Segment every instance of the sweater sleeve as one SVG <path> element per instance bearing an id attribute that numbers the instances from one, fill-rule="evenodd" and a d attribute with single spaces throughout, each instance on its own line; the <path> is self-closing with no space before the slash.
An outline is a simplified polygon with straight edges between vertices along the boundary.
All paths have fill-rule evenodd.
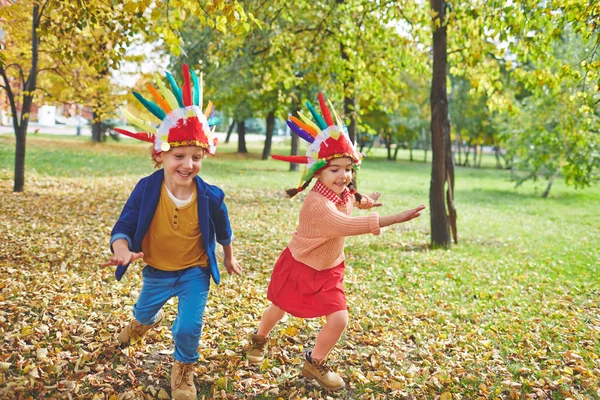
<path id="1" fill-rule="evenodd" d="M 327 201 L 318 201 L 311 204 L 310 223 L 323 237 L 340 237 L 355 236 L 370 233 L 377 235 L 381 234 L 381 229 L 379 225 L 379 214 L 374 212 L 367 216 L 363 216 L 355 217 L 347 215 L 337 209 L 334 203 Z"/>

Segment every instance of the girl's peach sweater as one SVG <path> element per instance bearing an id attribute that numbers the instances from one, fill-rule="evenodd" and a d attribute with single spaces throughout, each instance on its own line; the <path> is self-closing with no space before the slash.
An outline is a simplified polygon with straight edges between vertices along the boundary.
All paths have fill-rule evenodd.
<path id="1" fill-rule="evenodd" d="M 312 190 L 307 194 L 299 215 L 299 223 L 297 229 L 288 245 L 292 255 L 295 259 L 317 270 L 323 270 L 332 268 L 340 264 L 345 258 L 344 253 L 345 237 L 371 233 L 378 236 L 381 232 L 379 224 L 379 214 L 374 212 L 367 216 L 361 216 L 355 217 L 351 216 L 353 205 L 352 197 L 344 204 L 336 204 L 316 191 Z M 374 203 L 370 198 L 369 207 Z"/>

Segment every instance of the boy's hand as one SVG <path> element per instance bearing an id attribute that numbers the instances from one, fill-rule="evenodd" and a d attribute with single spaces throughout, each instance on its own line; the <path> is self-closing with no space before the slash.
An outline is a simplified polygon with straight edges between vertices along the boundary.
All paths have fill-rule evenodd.
<path id="1" fill-rule="evenodd" d="M 102 264 L 102 266 L 115 266 L 119 265 L 126 266 L 133 261 L 138 259 L 143 258 L 143 252 L 136 253 L 132 252 L 128 250 L 115 250 L 115 254 L 110 258 L 108 262 Z"/>
<path id="2" fill-rule="evenodd" d="M 229 257 L 225 257 L 224 260 L 224 264 L 227 271 L 230 275 L 234 274 L 241 275 L 242 269 L 242 268 L 235 257 L 236 256 L 233 256 Z"/>

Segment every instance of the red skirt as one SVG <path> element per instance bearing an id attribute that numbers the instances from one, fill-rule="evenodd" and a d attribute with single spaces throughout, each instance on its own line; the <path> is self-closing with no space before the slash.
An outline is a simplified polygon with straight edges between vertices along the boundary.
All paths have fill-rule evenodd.
<path id="1" fill-rule="evenodd" d="M 330 315 L 335 312 L 347 309 L 343 283 L 345 267 L 344 262 L 333 268 L 320 271 L 294 259 L 289 249 L 286 248 L 276 262 L 268 289 L 267 298 L 275 305 L 293 316 L 301 318 L 313 318 Z"/>

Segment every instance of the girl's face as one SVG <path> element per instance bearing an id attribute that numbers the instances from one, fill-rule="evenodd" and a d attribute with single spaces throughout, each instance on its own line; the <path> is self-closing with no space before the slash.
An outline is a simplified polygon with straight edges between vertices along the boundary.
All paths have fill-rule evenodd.
<path id="1" fill-rule="evenodd" d="M 166 152 L 161 152 L 156 156 L 156 160 L 163 163 L 164 172 L 166 181 L 171 184 L 177 186 L 192 186 L 195 177 L 200 171 L 202 166 L 202 162 L 205 156 L 205 151 L 203 148 L 192 146 L 187 147 L 175 147 Z"/>
<path id="2" fill-rule="evenodd" d="M 327 166 L 316 174 L 319 180 L 324 185 L 338 195 L 342 194 L 345 188 L 352 179 L 352 171 L 353 161 L 349 158 L 339 158 L 329 161 Z"/>

